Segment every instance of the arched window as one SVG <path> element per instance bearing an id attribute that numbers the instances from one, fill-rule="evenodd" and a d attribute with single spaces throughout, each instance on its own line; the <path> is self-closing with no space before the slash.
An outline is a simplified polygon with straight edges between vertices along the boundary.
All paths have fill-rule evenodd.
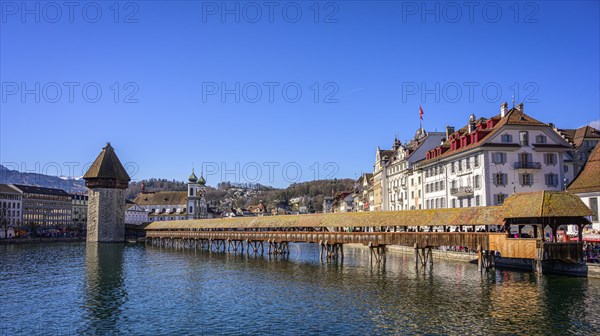
<path id="1" fill-rule="evenodd" d="M 189 209 L 189 213 L 193 213 L 193 206 L 190 206 Z"/>

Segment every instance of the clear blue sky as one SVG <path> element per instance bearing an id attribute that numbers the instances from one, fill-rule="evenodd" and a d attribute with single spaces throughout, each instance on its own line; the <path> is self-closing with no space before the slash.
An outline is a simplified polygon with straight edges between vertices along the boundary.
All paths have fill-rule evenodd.
<path id="1" fill-rule="evenodd" d="M 92 161 L 106 141 L 111 141 L 122 161 L 135 163 L 134 180 L 153 177 L 186 180 L 194 163 L 198 171 L 204 163 L 220 170 L 207 178 L 211 186 L 224 179 L 284 186 L 290 181 L 329 177 L 352 177 L 372 169 L 375 146 L 390 147 L 396 133 L 402 141 L 410 138 L 419 126 L 418 105 L 424 106 L 424 126 L 429 130 L 441 130 L 447 125 L 463 126 L 471 113 L 486 117 L 498 114 L 500 102 L 511 101 L 515 90 L 530 116 L 569 129 L 600 119 L 600 7 L 598 1 L 482 2 L 471 8 L 467 2 L 385 2 L 358 1 L 316 2 L 191 2 L 142 1 L 118 4 L 98 1 L 93 3 L 77 2 L 73 8 L 40 2 L 1 2 L 0 78 L 2 83 L 0 163 L 57 175 L 56 164 L 64 175 L 82 175 L 82 166 Z M 234 90 L 239 82 L 239 94 L 228 93 L 221 97 L 222 89 Z M 71 174 L 72 161 L 81 165 Z"/>

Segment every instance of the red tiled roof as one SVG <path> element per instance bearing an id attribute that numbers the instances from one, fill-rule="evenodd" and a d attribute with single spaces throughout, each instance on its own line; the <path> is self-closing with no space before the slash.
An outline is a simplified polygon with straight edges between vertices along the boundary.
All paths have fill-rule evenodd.
<path id="1" fill-rule="evenodd" d="M 573 193 L 600 192 L 600 144 L 597 144 L 591 153 L 585 165 L 578 175 L 568 187 L 567 190 Z"/>
<path id="2" fill-rule="evenodd" d="M 585 139 L 600 139 L 600 131 L 590 126 L 584 126 L 577 129 L 558 129 L 558 132 L 569 142 L 573 145 L 575 149 L 579 148 L 583 143 Z"/>
<path id="3" fill-rule="evenodd" d="M 434 158 L 423 160 L 420 164 L 428 164 L 450 156 L 459 153 L 479 147 L 483 144 L 483 140 L 496 133 L 505 125 L 536 126 L 547 126 L 547 125 L 529 116 L 518 109 L 514 108 L 509 110 L 503 118 L 499 115 L 494 116 L 489 119 L 496 123 L 492 128 L 480 129 L 477 131 L 483 136 L 476 142 L 474 142 L 454 150 L 449 149 Z M 453 134 L 459 134 L 455 139 L 459 139 L 463 136 L 468 135 L 468 125 L 463 127 Z M 481 118 L 475 122 L 477 126 L 488 121 L 488 120 Z M 436 149 L 442 147 L 450 145 L 450 140 L 446 138 L 446 142 L 442 146 L 436 147 Z"/>

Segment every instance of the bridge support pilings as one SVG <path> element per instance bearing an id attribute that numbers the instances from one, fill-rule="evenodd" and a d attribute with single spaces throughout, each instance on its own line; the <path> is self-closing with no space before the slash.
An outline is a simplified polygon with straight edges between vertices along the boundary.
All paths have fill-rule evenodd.
<path id="1" fill-rule="evenodd" d="M 233 251 L 235 254 L 239 249 L 242 254 L 244 251 L 244 241 L 240 240 L 235 240 L 227 239 L 227 251 Z"/>
<path id="2" fill-rule="evenodd" d="M 376 245 L 371 242 L 370 241 L 368 245 L 370 252 L 370 263 L 372 264 L 374 263 L 378 265 L 383 264 L 381 263 L 385 264 L 386 260 L 386 249 L 385 245 L 380 245 L 378 244 Z"/>
<path id="3" fill-rule="evenodd" d="M 539 276 L 541 276 L 543 272 L 542 263 L 542 262 L 544 258 L 543 245 L 541 246 L 537 246 L 536 249 L 536 256 L 533 262 L 533 271 Z"/>
<path id="4" fill-rule="evenodd" d="M 215 252 L 226 252 L 227 250 L 226 244 L 225 240 L 221 239 L 209 239 L 208 246 L 208 250 L 210 253 Z"/>
<path id="5" fill-rule="evenodd" d="M 269 240 L 268 243 L 268 254 L 283 255 L 289 255 L 290 253 L 289 246 L 289 242 L 284 241 L 280 242 L 273 240 Z"/>
<path id="6" fill-rule="evenodd" d="M 248 254 L 252 253 L 257 255 L 260 251 L 261 254 L 264 254 L 264 245 L 263 241 L 254 241 L 246 240 L 246 253 Z"/>
<path id="7" fill-rule="evenodd" d="M 425 268 L 428 264 L 431 268 L 433 266 L 433 262 L 432 247 L 420 247 L 415 242 L 414 246 L 415 252 L 415 267 L 417 268 L 422 267 L 424 271 L 426 269 Z"/>
<path id="8" fill-rule="evenodd" d="M 341 259 L 343 262 L 343 244 L 339 243 L 331 243 L 327 241 L 319 241 L 320 260 L 323 261 L 324 259 L 328 261 L 331 260 L 336 260 Z"/>
<path id="9" fill-rule="evenodd" d="M 483 250 L 480 244 L 477 251 L 478 255 L 478 268 L 480 271 L 487 270 L 485 271 L 495 268 L 495 258 L 496 254 L 495 251 L 491 250 Z"/>

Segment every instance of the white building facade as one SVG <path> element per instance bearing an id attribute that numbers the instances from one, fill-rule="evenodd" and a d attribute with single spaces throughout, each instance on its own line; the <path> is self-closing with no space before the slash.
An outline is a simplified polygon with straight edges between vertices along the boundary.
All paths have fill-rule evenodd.
<path id="1" fill-rule="evenodd" d="M 444 133 L 434 132 L 428 133 L 421 127 L 409 142 L 403 145 L 396 139 L 393 146 L 391 158 L 387 161 L 384 169 L 385 175 L 385 179 L 381 179 L 387 184 L 382 189 L 383 205 L 382 210 L 396 211 L 403 210 L 424 209 L 424 203 L 423 176 L 423 171 L 419 166 L 418 162 L 426 158 L 426 153 L 440 144 L 444 137 Z"/>
<path id="2" fill-rule="evenodd" d="M 149 222 L 149 218 L 148 213 L 144 208 L 139 206 L 136 204 L 129 204 L 125 213 L 125 224 L 140 225 Z"/>
<path id="3" fill-rule="evenodd" d="M 546 190 L 562 190 L 561 182 L 564 178 L 563 167 L 563 153 L 570 150 L 570 145 L 549 126 L 530 117 L 523 112 L 523 105 L 509 111 L 505 102 L 501 107 L 501 114 L 489 119 L 481 118 L 476 120 L 474 115 L 470 116 L 468 125 L 455 132 L 451 127 L 447 131 L 447 139 L 442 145 L 428 152 L 427 159 L 419 163 L 424 175 L 423 183 L 426 209 L 499 205 L 512 193 Z"/>
<path id="4" fill-rule="evenodd" d="M 13 238 L 15 235 L 15 230 L 22 224 L 22 192 L 6 184 L 0 184 L 0 238 Z"/>
<path id="5" fill-rule="evenodd" d="M 134 202 L 148 213 L 149 221 L 167 221 L 208 218 L 212 218 L 213 214 L 208 212 L 208 203 L 205 197 L 206 181 L 202 175 L 198 179 L 193 170 L 188 180 L 187 191 L 172 191 L 146 192 L 144 185 L 141 193 L 135 198 Z"/>

